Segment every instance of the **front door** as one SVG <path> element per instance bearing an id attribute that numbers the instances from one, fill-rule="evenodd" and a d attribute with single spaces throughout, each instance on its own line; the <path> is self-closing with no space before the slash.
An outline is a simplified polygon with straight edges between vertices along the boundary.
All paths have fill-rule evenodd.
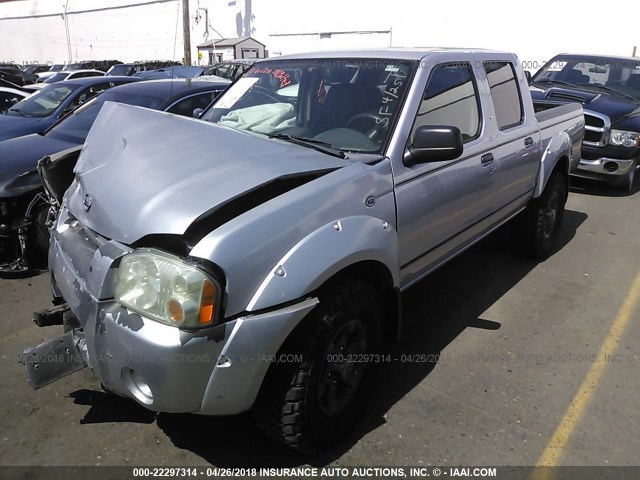
<path id="1" fill-rule="evenodd" d="M 468 234 L 493 212 L 496 190 L 495 166 L 491 154 L 484 151 L 481 101 L 473 68 L 469 62 L 457 62 L 436 65 L 431 71 L 410 137 L 419 125 L 440 125 L 455 126 L 460 129 L 464 143 L 463 155 L 455 160 L 414 165 L 410 175 L 403 175 L 396 188 L 402 283 L 406 284 L 463 244 Z"/>

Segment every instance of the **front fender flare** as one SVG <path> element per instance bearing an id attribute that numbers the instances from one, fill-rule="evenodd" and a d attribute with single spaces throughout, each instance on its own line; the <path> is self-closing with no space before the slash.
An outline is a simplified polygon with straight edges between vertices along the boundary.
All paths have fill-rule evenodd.
<path id="1" fill-rule="evenodd" d="M 569 136 L 566 132 L 562 131 L 553 136 L 544 150 L 542 155 L 537 182 L 533 197 L 537 198 L 541 196 L 551 175 L 559 160 L 564 157 L 571 159 L 571 148 L 572 144 Z M 570 162 L 567 162 L 567 169 L 566 173 L 568 179 Z"/>
<path id="2" fill-rule="evenodd" d="M 398 235 L 392 225 L 380 219 L 367 216 L 353 216 L 337 220 L 323 226 L 305 237 L 286 253 L 273 267 L 251 299 L 246 309 L 248 311 L 257 311 L 298 299 L 315 290 L 334 275 L 349 266 L 362 261 L 376 261 L 382 263 L 389 270 L 395 287 L 399 285 Z"/>

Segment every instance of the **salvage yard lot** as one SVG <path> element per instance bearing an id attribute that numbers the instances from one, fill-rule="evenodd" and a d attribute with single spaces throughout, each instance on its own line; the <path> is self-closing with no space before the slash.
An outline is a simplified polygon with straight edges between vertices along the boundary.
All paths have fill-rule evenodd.
<path id="1" fill-rule="evenodd" d="M 161 465 L 294 466 L 306 463 L 340 465 L 532 465 L 537 462 L 582 383 L 640 269 L 640 193 L 622 197 L 600 184 L 576 180 L 569 198 L 559 249 L 545 264 L 526 260 L 510 251 L 508 233 L 504 228 L 404 293 L 404 331 L 401 341 L 392 348 L 392 363 L 383 366 L 374 393 L 356 432 L 327 454 L 313 458 L 300 457 L 268 441 L 252 424 L 248 416 L 207 418 L 189 415 L 153 414 L 129 400 L 106 397 L 88 368 L 38 391 L 31 390 L 16 359 L 23 348 L 57 335 L 61 327 L 38 328 L 30 322 L 31 311 L 49 307 L 48 275 L 16 280 L 0 280 L 0 308 L 4 315 L 0 327 L 0 465 Z M 640 465 L 640 374 L 640 308 L 635 308 L 622 337 L 597 384 L 566 445 L 562 445 L 560 465 Z"/>

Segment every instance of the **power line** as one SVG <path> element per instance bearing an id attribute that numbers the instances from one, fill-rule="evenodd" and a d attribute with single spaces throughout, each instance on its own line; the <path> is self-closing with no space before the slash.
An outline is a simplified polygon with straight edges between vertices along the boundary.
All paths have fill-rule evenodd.
<path id="1" fill-rule="evenodd" d="M 156 4 L 160 4 L 179 1 L 180 0 L 148 0 L 150 1 L 141 2 L 133 4 L 117 6 L 96 8 L 92 9 L 74 11 L 70 11 L 65 14 L 69 16 L 98 12 L 131 8 Z M 60 17 L 63 13 L 59 13 L 17 16 L 0 18 L 0 21 L 9 20 L 19 20 L 53 17 Z"/>

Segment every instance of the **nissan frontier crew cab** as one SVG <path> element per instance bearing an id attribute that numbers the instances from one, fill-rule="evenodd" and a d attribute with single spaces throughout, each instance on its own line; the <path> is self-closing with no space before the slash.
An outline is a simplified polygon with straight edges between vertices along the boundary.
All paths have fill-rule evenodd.
<path id="1" fill-rule="evenodd" d="M 566 203 L 570 170 L 579 160 L 584 123 L 581 105 L 571 104 L 535 112 L 526 80 L 515 55 L 503 52 L 440 49 L 390 49 L 286 56 L 256 64 L 197 119 L 187 119 L 134 106 L 107 103 L 100 112 L 80 154 L 52 230 L 49 260 L 56 308 L 38 315 L 39 324 L 64 324 L 66 334 L 24 352 L 22 359 L 30 383 L 35 389 L 88 365 L 108 392 L 130 398 L 153 411 L 224 415 L 252 410 L 258 424 L 273 438 L 302 451 L 330 445 L 353 424 L 369 392 L 376 364 L 384 360 L 383 345 L 399 336 L 401 292 L 509 220 L 515 243 L 525 253 L 542 260 L 552 253 Z M 53 363 L 40 361 L 50 354 L 66 360 Z"/>

